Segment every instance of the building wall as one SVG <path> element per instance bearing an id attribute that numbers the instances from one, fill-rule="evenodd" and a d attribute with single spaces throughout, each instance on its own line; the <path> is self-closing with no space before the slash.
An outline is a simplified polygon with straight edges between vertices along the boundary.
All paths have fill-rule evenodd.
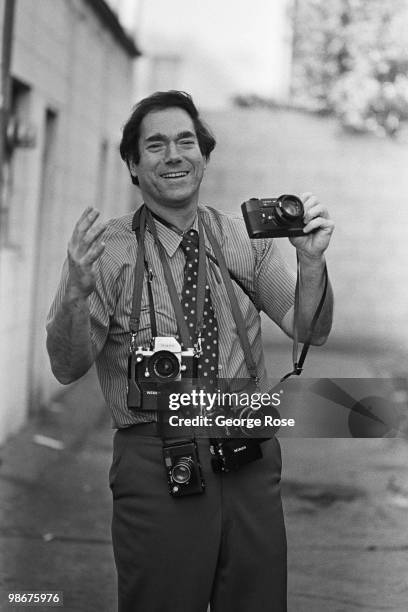
<path id="1" fill-rule="evenodd" d="M 59 386 L 52 376 L 45 348 L 45 318 L 57 284 L 67 245 L 74 223 L 86 206 L 91 205 L 101 210 L 104 219 L 125 213 L 131 206 L 131 187 L 127 172 L 117 152 L 122 127 L 132 104 L 132 59 L 94 13 L 89 4 L 79 0 L 64 1 L 46 0 L 18 0 L 16 8 L 12 66 L 12 76 L 27 87 L 21 97 L 21 113 L 36 129 L 36 146 L 30 149 L 15 149 L 10 166 L 7 201 L 9 206 L 7 239 L 0 249 L 0 382 L 1 396 L 0 419 L 0 443 L 24 423 L 29 410 L 38 411 L 50 398 Z"/>
<path id="2" fill-rule="evenodd" d="M 190 92 L 202 110 L 229 107 L 232 97 L 238 94 L 255 94 L 284 103 L 288 103 L 291 67 L 292 24 L 290 14 L 294 0 L 253 0 L 249 5 L 248 0 L 192 2 L 188 0 L 177 0 L 177 12 L 171 3 L 165 0 L 143 1 L 140 12 L 138 30 L 144 54 L 140 62 L 135 63 L 137 97 L 147 95 L 156 89 L 175 88 Z M 169 70 L 163 70 L 163 58 L 178 58 Z"/>

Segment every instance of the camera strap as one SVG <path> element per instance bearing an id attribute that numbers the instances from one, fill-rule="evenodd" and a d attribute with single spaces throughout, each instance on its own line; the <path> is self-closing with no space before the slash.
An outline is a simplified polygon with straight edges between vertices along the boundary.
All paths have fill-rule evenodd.
<path id="1" fill-rule="evenodd" d="M 315 327 L 322 310 L 326 298 L 328 283 L 328 276 L 326 263 L 324 269 L 324 286 L 321 298 L 312 319 L 310 326 L 308 335 L 302 349 L 299 359 L 298 358 L 298 323 L 300 299 L 300 263 L 297 255 L 297 276 L 295 292 L 294 311 L 294 329 L 292 354 L 293 370 L 285 375 L 279 382 L 282 382 L 293 375 L 299 376 L 302 372 L 305 359 L 310 346 Z"/>
<path id="2" fill-rule="evenodd" d="M 144 205 L 141 211 L 135 213 L 132 228 L 135 232 L 138 239 L 138 250 L 135 271 L 135 279 L 131 323 L 131 330 L 133 338 L 137 333 L 140 320 L 142 286 L 143 282 L 142 264 L 140 263 L 144 258 L 144 241 L 146 222 L 152 235 L 159 252 L 163 268 L 164 275 L 170 298 L 175 314 L 181 339 L 185 348 L 191 347 L 190 334 L 188 330 L 171 271 L 167 261 L 165 250 L 158 237 L 156 228 L 150 212 Z M 197 343 L 196 348 L 199 355 L 201 334 L 203 323 L 203 317 L 206 281 L 205 276 L 205 254 L 204 233 L 201 225 L 199 223 L 199 259 L 197 285 L 197 318 L 196 333 Z M 157 335 L 153 299 L 150 280 L 151 276 L 148 270 L 148 286 L 152 331 L 153 336 Z"/>
<path id="3" fill-rule="evenodd" d="M 190 346 L 191 342 L 189 333 L 164 248 L 159 240 L 151 212 L 144 205 L 136 211 L 131 228 L 135 231 L 138 241 L 137 259 L 135 269 L 135 279 L 130 326 L 133 342 L 138 332 L 140 321 L 141 306 L 144 272 L 145 267 L 148 274 L 148 294 L 149 298 L 151 327 L 153 338 L 157 333 L 150 273 L 145 258 L 145 247 L 144 242 L 146 222 L 157 246 L 163 266 L 163 270 L 173 308 L 175 313 L 180 336 L 185 347 Z M 205 290 L 205 258 L 210 256 L 209 251 L 205 248 L 204 229 L 216 257 L 211 255 L 210 259 L 218 265 L 229 299 L 240 342 L 249 374 L 253 381 L 258 384 L 258 378 L 257 371 L 245 325 L 231 280 L 231 275 L 220 247 L 213 233 L 199 211 L 198 219 L 199 237 L 199 273 L 197 285 L 197 313 L 196 336 L 198 348 L 200 343 L 200 336 L 203 323 L 204 298 Z M 294 305 L 294 329 L 292 354 L 293 370 L 281 378 L 281 382 L 293 375 L 300 376 L 310 346 L 315 327 L 322 310 L 326 298 L 328 283 L 328 276 L 326 264 L 324 270 L 324 286 L 321 298 L 312 319 L 307 338 L 298 357 L 298 327 L 300 271 L 299 259 L 297 257 L 297 276 Z"/>
<path id="4" fill-rule="evenodd" d="M 143 285 L 145 261 L 145 248 L 144 241 L 146 222 L 146 213 L 143 206 L 142 209 L 135 214 L 133 219 L 132 228 L 135 232 L 137 237 L 137 254 L 134 277 L 134 286 L 132 302 L 132 309 L 130 319 L 130 329 L 132 338 L 131 347 L 135 349 L 135 340 L 139 329 L 141 310 L 142 293 Z M 136 228 L 136 216 L 139 212 L 138 224 Z"/>
<path id="5" fill-rule="evenodd" d="M 150 322 L 152 337 L 157 337 L 157 327 L 153 296 L 152 287 L 152 278 L 153 280 L 152 272 L 149 268 L 144 252 L 144 244 L 143 245 L 143 251 L 140 256 L 144 259 L 144 265 L 147 276 L 147 287 L 149 303 L 149 308 Z M 138 309 L 138 320 L 139 322 L 140 315 L 141 299 L 139 303 L 135 302 L 138 298 L 134 291 L 133 296 L 134 307 L 132 310 L 132 317 Z M 138 223 L 134 229 L 137 238 L 138 246 L 141 241 L 141 236 L 140 225 Z M 140 282 L 135 276 L 135 287 L 139 292 L 141 296 L 143 287 L 139 286 Z M 135 324 L 135 322 L 131 320 L 131 329 Z M 137 321 L 137 331 L 139 324 Z M 144 243 L 144 237 L 142 242 Z"/>
<path id="6" fill-rule="evenodd" d="M 229 298 L 231 309 L 246 363 L 247 368 L 251 378 L 257 387 L 259 382 L 256 364 L 254 360 L 246 328 L 238 302 L 227 267 L 225 259 L 221 249 L 215 237 L 210 228 L 203 218 L 199 215 L 200 218 L 218 263 L 223 281 Z"/>
<path id="7" fill-rule="evenodd" d="M 164 248 L 158 237 L 157 230 L 152 215 L 146 207 L 146 217 L 148 226 L 159 252 L 163 269 L 165 279 L 172 304 L 175 314 L 180 335 L 183 344 L 186 349 L 191 346 L 191 340 L 180 301 Z M 199 258 L 197 284 L 197 315 L 196 338 L 196 343 L 197 357 L 200 352 L 200 347 L 201 331 L 203 323 L 203 317 L 206 279 L 205 256 L 205 248 L 203 231 L 199 224 L 199 239 L 198 254 Z"/>
<path id="8" fill-rule="evenodd" d="M 136 234 L 139 227 L 138 246 L 135 270 L 135 276 L 131 317 L 130 318 L 130 326 L 132 337 L 132 347 L 135 343 L 135 339 L 139 329 L 141 309 L 142 294 L 144 275 L 145 247 L 144 243 L 146 224 L 147 224 L 159 251 L 166 283 L 169 291 L 170 298 L 176 317 L 179 334 L 185 348 L 188 348 L 191 344 L 190 335 L 184 317 L 172 275 L 167 260 L 165 250 L 158 238 L 157 231 L 153 220 L 147 207 L 143 205 L 140 210 L 136 212 L 133 219 L 132 228 Z M 152 298 L 152 294 L 149 290 L 150 312 L 154 309 Z"/>
<path id="9" fill-rule="evenodd" d="M 256 366 L 253 356 L 246 328 L 223 253 L 212 231 L 199 212 L 198 219 L 198 226 L 199 242 L 197 290 L 197 315 L 196 334 L 198 349 L 203 322 L 205 287 L 205 260 L 209 253 L 205 246 L 204 229 L 216 257 L 211 256 L 211 260 L 218 265 L 229 299 L 233 316 L 249 374 L 257 386 L 259 380 Z M 165 279 L 182 341 L 186 348 L 191 344 L 189 333 L 164 248 L 159 239 L 151 213 L 144 204 L 136 212 L 133 218 L 132 228 L 138 239 L 138 246 L 135 270 L 135 279 L 133 295 L 132 313 L 130 319 L 130 329 L 134 340 L 139 329 L 144 272 L 143 267 L 147 267 L 145 261 L 145 248 L 144 241 L 146 226 L 148 226 L 159 252 Z M 154 309 L 153 298 L 150 285 L 148 285 L 150 310 Z"/>
<path id="10" fill-rule="evenodd" d="M 218 270 L 219 266 L 216 258 L 210 250 L 205 246 L 205 253 L 208 260 L 213 264 L 212 269 L 217 279 L 220 284 L 221 280 L 218 274 Z M 234 281 L 247 296 L 251 302 L 255 303 L 254 302 L 253 298 L 248 290 L 236 275 L 228 268 L 228 273 L 232 281 Z M 151 211 L 152 217 L 164 225 L 183 236 L 183 232 L 173 225 L 164 219 L 160 217 Z"/>

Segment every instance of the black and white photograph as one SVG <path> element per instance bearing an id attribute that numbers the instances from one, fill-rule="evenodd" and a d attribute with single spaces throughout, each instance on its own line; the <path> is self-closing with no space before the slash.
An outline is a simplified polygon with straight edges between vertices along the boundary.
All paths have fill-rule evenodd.
<path id="1" fill-rule="evenodd" d="M 0 612 L 29 607 L 77 612 L 403 612 L 408 611 L 408 204 L 408 0 L 83 0 L 0 0 Z"/>

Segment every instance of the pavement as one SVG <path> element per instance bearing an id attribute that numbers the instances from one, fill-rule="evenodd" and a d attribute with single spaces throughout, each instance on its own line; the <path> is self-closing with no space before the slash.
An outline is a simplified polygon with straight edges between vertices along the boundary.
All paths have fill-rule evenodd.
<path id="1" fill-rule="evenodd" d="M 97 385 L 95 372 L 91 371 L 81 380 L 63 390 L 49 410 L 48 414 L 29 422 L 26 428 L 7 442 L 1 450 L 0 483 L 1 490 L 0 513 L 0 611 L 19 609 L 8 605 L 7 594 L 11 592 L 64 591 L 64 610 L 72 612 L 112 612 L 115 608 L 115 572 L 110 540 L 110 521 L 111 499 L 107 476 L 110 462 L 112 432 L 107 411 Z"/>
<path id="2" fill-rule="evenodd" d="M 112 432 L 109 417 L 96 383 L 95 372 L 91 371 L 86 377 L 63 390 L 44 414 L 32 421 L 0 449 L 0 611 L 15 610 L 6 601 L 9 592 L 63 591 L 64 609 L 68 612 L 112 612 L 116 610 L 115 571 L 110 539 L 111 497 L 107 481 L 111 455 Z M 402 429 L 397 438 L 377 439 L 281 437 L 284 464 L 282 486 L 288 539 L 289 561 L 289 612 L 358 612 L 362 610 L 404 612 L 408 609 L 408 476 L 407 472 L 408 444 Z M 342 378 L 378 376 L 378 359 L 374 360 L 371 352 L 363 354 L 331 346 L 312 350 L 306 375 L 316 378 L 340 373 Z M 405 378 L 395 376 L 394 396 L 402 411 L 408 412 Z M 290 361 L 290 344 L 274 347 L 273 358 L 282 371 Z M 272 354 L 267 343 L 267 362 L 271 364 Z M 392 359 L 384 355 L 385 362 L 392 363 Z"/>

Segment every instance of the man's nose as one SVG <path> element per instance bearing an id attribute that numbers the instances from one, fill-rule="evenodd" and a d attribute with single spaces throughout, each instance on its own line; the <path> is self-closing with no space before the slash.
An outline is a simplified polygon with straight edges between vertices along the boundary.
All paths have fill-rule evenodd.
<path id="1" fill-rule="evenodd" d="M 165 161 L 168 162 L 175 162 L 180 160 L 181 158 L 177 145 L 175 142 L 169 142 L 166 148 L 166 156 Z"/>

